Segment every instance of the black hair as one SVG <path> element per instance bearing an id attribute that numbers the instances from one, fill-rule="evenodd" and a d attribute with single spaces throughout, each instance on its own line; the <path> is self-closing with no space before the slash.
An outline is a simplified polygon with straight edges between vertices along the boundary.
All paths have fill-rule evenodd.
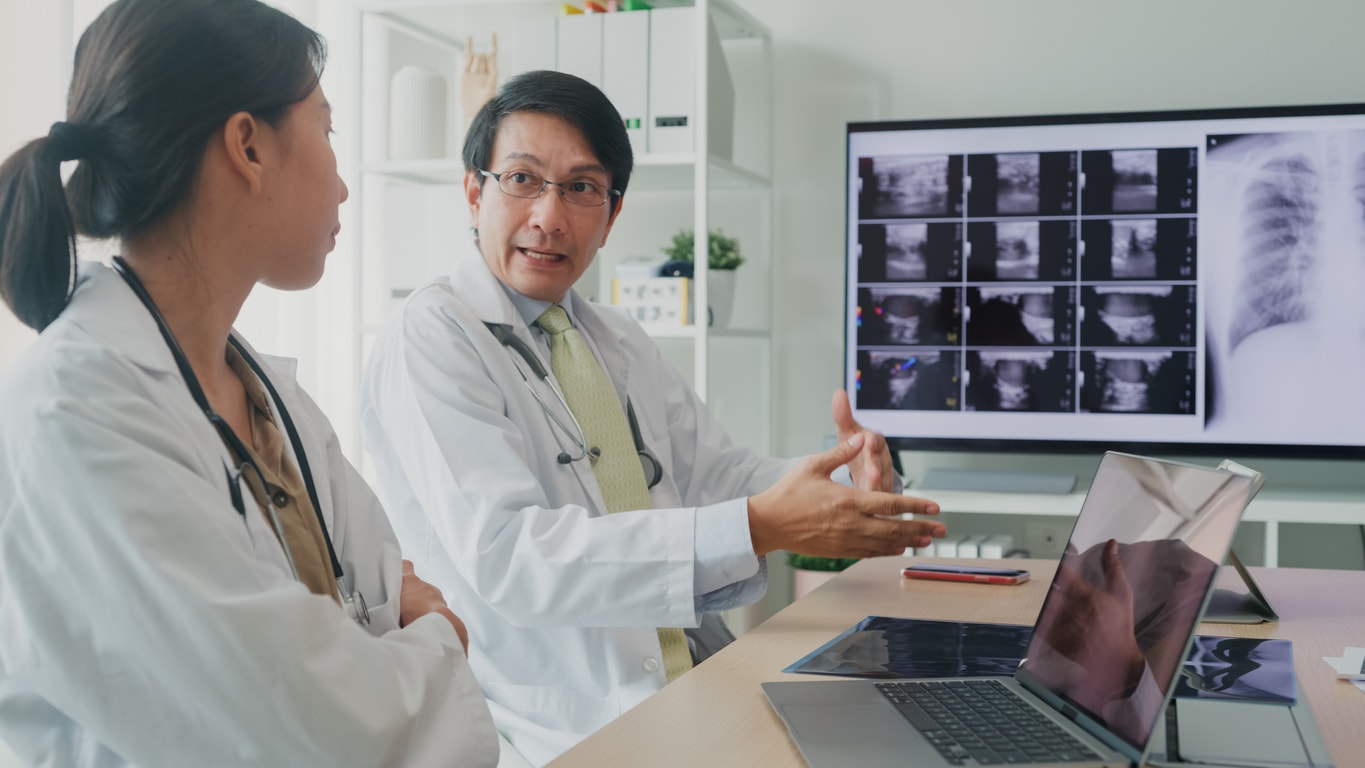
<path id="1" fill-rule="evenodd" d="M 508 80 L 493 98 L 482 107 L 470 125 L 463 147 L 463 160 L 467 171 L 487 170 L 498 131 L 504 118 L 518 112 L 535 112 L 557 116 L 579 129 L 611 177 L 611 187 L 625 194 L 633 167 L 633 154 L 628 134 L 618 111 L 600 89 L 580 77 L 555 71 L 540 70 L 522 73 Z"/>
<path id="2" fill-rule="evenodd" d="M 243 111 L 278 126 L 291 106 L 305 99 L 317 85 L 326 54 L 323 38 L 297 20 L 257 0 L 117 0 L 84 31 L 77 48 L 65 122 L 54 125 L 51 134 L 28 143 L 0 165 L 0 295 L 23 323 L 41 331 L 65 309 L 75 282 L 75 233 L 98 238 L 139 236 L 163 221 L 189 198 L 210 136 L 232 115 Z M 60 173 L 62 160 L 80 160 L 63 191 Z"/>

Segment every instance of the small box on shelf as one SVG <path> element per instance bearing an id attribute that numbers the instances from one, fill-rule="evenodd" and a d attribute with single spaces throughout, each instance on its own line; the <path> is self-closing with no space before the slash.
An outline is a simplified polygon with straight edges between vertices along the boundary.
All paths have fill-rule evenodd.
<path id="1" fill-rule="evenodd" d="M 685 325 L 689 323 L 690 279 L 674 277 L 655 277 L 651 278 L 615 278 L 612 283 L 612 305 L 626 309 L 639 323 L 672 324 Z"/>

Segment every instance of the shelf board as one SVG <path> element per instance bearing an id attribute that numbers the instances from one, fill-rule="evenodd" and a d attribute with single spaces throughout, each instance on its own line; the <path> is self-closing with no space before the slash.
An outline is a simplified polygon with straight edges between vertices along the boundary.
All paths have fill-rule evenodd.
<path id="1" fill-rule="evenodd" d="M 697 326 L 691 325 L 640 323 L 641 327 L 653 338 L 695 338 L 698 334 Z M 766 340 L 771 337 L 768 331 L 756 329 L 710 328 L 707 334 L 712 338 Z"/>
<path id="2" fill-rule="evenodd" d="M 641 327 L 650 336 L 654 338 L 695 338 L 698 334 L 695 326 L 691 325 L 650 323 L 640 323 Z"/>
<path id="3" fill-rule="evenodd" d="M 693 183 L 695 154 L 690 153 L 641 154 L 636 160 L 628 192 L 633 191 L 674 191 L 690 189 Z M 361 172 L 384 176 L 397 181 L 429 185 L 458 185 L 462 183 L 464 172 L 463 160 L 457 158 L 368 162 L 362 164 Z M 712 188 L 734 188 L 761 187 L 769 183 L 765 177 L 722 158 L 712 157 L 710 165 Z"/>
<path id="4" fill-rule="evenodd" d="M 562 3 L 543 0 L 360 0 L 357 5 L 362 12 L 377 13 L 458 41 L 464 40 L 470 27 L 484 27 L 500 16 L 503 20 L 533 13 L 558 16 Z M 731 0 L 710 0 L 711 12 L 719 37 L 724 40 L 763 39 L 771 36 L 768 27 Z M 686 7 L 696 5 L 692 0 L 652 0 L 653 7 Z"/>
<path id="5" fill-rule="evenodd" d="M 1243 517 L 1244 522 L 1365 524 L 1365 492 L 1300 489 L 1266 489 L 1250 503 Z M 935 501 L 948 513 L 976 513 L 1006 515 L 1074 516 L 1078 514 L 1086 494 L 1084 490 L 1062 495 L 1055 494 L 1001 493 L 920 489 L 912 487 L 905 491 L 911 495 Z"/>

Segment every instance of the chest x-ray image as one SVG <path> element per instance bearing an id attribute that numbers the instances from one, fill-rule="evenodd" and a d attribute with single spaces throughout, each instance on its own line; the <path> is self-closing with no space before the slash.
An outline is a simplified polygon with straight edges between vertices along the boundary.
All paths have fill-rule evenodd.
<path id="1" fill-rule="evenodd" d="M 1286 442 L 1358 442 L 1365 429 L 1365 236 L 1361 206 L 1365 201 L 1365 131 L 1315 131 L 1211 136 L 1208 140 L 1205 182 L 1208 195 L 1201 230 L 1201 269 L 1207 278 L 1206 351 L 1211 384 L 1206 394 L 1206 432 L 1222 440 L 1233 441 L 1255 434 L 1278 434 Z"/>

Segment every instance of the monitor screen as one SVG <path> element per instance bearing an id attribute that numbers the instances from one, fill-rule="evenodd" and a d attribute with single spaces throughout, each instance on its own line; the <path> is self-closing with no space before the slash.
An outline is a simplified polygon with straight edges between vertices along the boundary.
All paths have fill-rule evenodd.
<path id="1" fill-rule="evenodd" d="M 1087 450 L 1115 448 L 1223 454 L 1360 456 L 1365 437 L 1365 104 L 1310 107 L 849 124 L 847 132 L 846 382 L 860 422 L 915 450 Z"/>

